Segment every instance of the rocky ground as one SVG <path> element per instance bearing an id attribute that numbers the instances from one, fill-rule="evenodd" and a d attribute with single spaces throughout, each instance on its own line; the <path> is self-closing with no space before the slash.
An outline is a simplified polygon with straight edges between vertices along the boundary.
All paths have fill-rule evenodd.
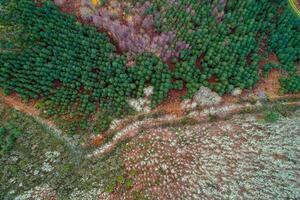
<path id="1" fill-rule="evenodd" d="M 125 161 L 126 169 L 136 171 L 137 176 L 133 179 L 137 188 L 143 188 L 148 199 L 277 199 L 298 199 L 300 195 L 299 183 L 300 137 L 300 112 L 291 117 L 282 119 L 274 124 L 260 123 L 252 116 L 236 117 L 229 121 L 213 122 L 191 126 L 159 128 L 151 130 L 146 130 L 139 136 L 128 143 L 128 149 L 123 154 Z M 123 199 L 130 199 L 131 192 L 126 192 Z"/>
<path id="2" fill-rule="evenodd" d="M 300 111 L 294 111 L 284 117 L 279 114 L 275 117 L 267 114 L 241 114 L 225 121 L 216 121 L 212 118 L 210 122 L 193 125 L 187 123 L 168 125 L 141 130 L 134 138 L 119 144 L 115 150 L 103 157 L 90 159 L 85 156 L 86 152 L 83 148 L 71 148 L 61 139 L 53 136 L 50 130 L 40 124 L 32 118 L 10 108 L 1 101 L 1 127 L 10 121 L 15 121 L 22 127 L 24 132 L 16 142 L 15 147 L 10 153 L 1 153 L 0 163 L 1 169 L 0 199 L 225 199 L 300 199 Z"/>

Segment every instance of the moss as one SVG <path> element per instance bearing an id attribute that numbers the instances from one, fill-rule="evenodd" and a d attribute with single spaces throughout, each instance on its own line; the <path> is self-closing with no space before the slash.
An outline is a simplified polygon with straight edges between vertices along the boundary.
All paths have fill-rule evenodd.
<path id="1" fill-rule="evenodd" d="M 273 123 L 279 120 L 280 116 L 281 115 L 277 112 L 273 111 L 265 111 L 263 114 L 263 119 L 264 121 L 269 123 Z"/>
<path id="2" fill-rule="evenodd" d="M 133 184 L 133 180 L 131 179 L 126 179 L 125 184 L 125 186 L 127 190 L 131 188 L 132 188 Z"/>
<path id="3" fill-rule="evenodd" d="M 59 171 L 62 176 L 66 175 L 72 172 L 74 168 L 74 165 L 70 164 L 64 164 L 61 166 L 60 167 Z"/>
<path id="4" fill-rule="evenodd" d="M 119 177 L 118 175 L 116 179 L 117 183 L 122 184 L 125 182 L 125 179 L 123 175 L 119 175 Z"/>
<path id="5" fill-rule="evenodd" d="M 10 165 L 12 166 L 9 166 L 9 171 L 11 174 L 11 176 L 17 176 L 19 171 L 21 170 L 17 167 L 19 166 L 14 165 Z"/>
<path id="6" fill-rule="evenodd" d="M 106 186 L 105 191 L 109 193 L 113 193 L 115 189 L 116 185 L 116 181 L 114 180 L 112 181 L 111 182 L 111 183 Z"/>

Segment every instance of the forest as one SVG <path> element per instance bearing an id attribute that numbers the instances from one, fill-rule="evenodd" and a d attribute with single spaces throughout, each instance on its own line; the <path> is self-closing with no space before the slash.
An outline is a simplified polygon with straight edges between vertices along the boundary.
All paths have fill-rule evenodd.
<path id="1" fill-rule="evenodd" d="M 276 0 L 265 0 L 259 1 L 247 0 L 243 1 L 231 0 L 226 4 L 226 11 L 220 19 L 213 14 L 212 10 L 225 9 L 222 5 L 216 6 L 212 1 L 178 0 L 175 7 L 164 0 L 154 0 L 146 10 L 145 15 L 155 15 L 155 28 L 158 33 L 172 31 L 176 34 L 169 47 L 170 51 L 178 51 L 178 55 L 166 59 L 161 55 L 151 52 L 137 53 L 133 55 L 125 52 L 119 52 L 116 45 L 105 31 L 99 32 L 95 27 L 79 23 L 74 15 L 65 14 L 51 1 L 45 1 L 41 5 L 31 0 L 1 0 L 0 27 L 0 86 L 6 95 L 17 92 L 25 102 L 31 99 L 39 100 L 39 108 L 43 110 L 46 117 L 68 115 L 80 122 L 71 124 L 71 130 L 85 129 L 89 126 L 87 121 L 93 113 L 100 110 L 102 115 L 114 118 L 124 116 L 132 112 L 126 99 L 144 97 L 143 90 L 148 86 L 154 86 L 154 92 L 151 98 L 151 107 L 154 108 L 166 99 L 170 90 L 181 90 L 186 88 L 188 92 L 183 98 L 191 99 L 201 86 L 207 87 L 221 95 L 229 93 L 235 88 L 250 90 L 273 69 L 280 70 L 282 75 L 280 79 L 281 87 L 281 93 L 298 93 L 300 89 L 300 79 L 299 70 L 296 66 L 300 57 L 300 22 L 286 1 Z M 178 41 L 185 43 L 187 48 L 176 50 Z M 99 130 L 105 129 L 111 119 L 105 119 Z M 279 63 L 269 59 L 269 55 L 277 55 Z M 128 59 L 134 59 L 134 64 L 128 68 L 127 63 Z M 263 65 L 259 63 L 265 61 Z"/>

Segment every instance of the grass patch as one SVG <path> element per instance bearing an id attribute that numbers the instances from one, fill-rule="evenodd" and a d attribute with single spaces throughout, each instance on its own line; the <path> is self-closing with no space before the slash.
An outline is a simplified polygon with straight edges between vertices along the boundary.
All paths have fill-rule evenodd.
<path id="1" fill-rule="evenodd" d="M 279 115 L 281 114 L 275 111 L 266 111 L 264 112 L 263 113 L 263 121 L 269 123 L 273 123 L 279 120 L 281 115 Z"/>

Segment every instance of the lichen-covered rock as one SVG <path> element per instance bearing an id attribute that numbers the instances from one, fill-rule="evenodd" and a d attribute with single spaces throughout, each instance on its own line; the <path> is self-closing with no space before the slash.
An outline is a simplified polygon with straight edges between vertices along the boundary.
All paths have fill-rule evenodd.
<path id="1" fill-rule="evenodd" d="M 242 90 L 239 88 L 235 88 L 232 92 L 231 94 L 234 96 L 238 96 L 242 94 Z"/>
<path id="2" fill-rule="evenodd" d="M 146 97 L 150 97 L 153 93 L 154 87 L 152 86 L 148 86 L 150 87 L 144 88 L 144 94 Z"/>
<path id="3" fill-rule="evenodd" d="M 197 103 L 191 100 L 187 99 L 188 100 L 185 100 L 181 102 L 181 107 L 184 109 L 193 109 L 197 107 Z"/>
<path id="4" fill-rule="evenodd" d="M 220 103 L 221 103 L 222 99 L 215 91 L 214 93 L 211 89 L 202 86 L 199 90 L 194 96 L 193 99 L 198 105 L 203 106 L 209 106 L 216 105 Z"/>
<path id="5" fill-rule="evenodd" d="M 137 99 L 130 99 L 129 98 L 128 103 L 135 111 L 140 112 L 144 112 L 146 113 L 150 112 L 151 108 L 150 110 L 150 102 L 151 104 L 150 100 L 149 100 L 145 98 L 141 98 Z"/>
<path id="6" fill-rule="evenodd" d="M 151 102 L 150 98 L 153 93 L 154 88 L 153 86 L 149 86 L 149 87 L 144 88 L 144 93 L 145 97 L 144 98 L 134 99 L 128 99 L 128 103 L 134 110 L 138 112 L 142 112 L 149 113 L 151 111 L 150 104 L 151 106 Z"/>
<path id="7" fill-rule="evenodd" d="M 16 197 L 15 200 L 21 200 L 38 199 L 55 199 L 56 194 L 55 190 L 48 185 L 49 184 L 43 184 L 45 185 L 36 186 L 35 188 L 31 189 Z"/>

